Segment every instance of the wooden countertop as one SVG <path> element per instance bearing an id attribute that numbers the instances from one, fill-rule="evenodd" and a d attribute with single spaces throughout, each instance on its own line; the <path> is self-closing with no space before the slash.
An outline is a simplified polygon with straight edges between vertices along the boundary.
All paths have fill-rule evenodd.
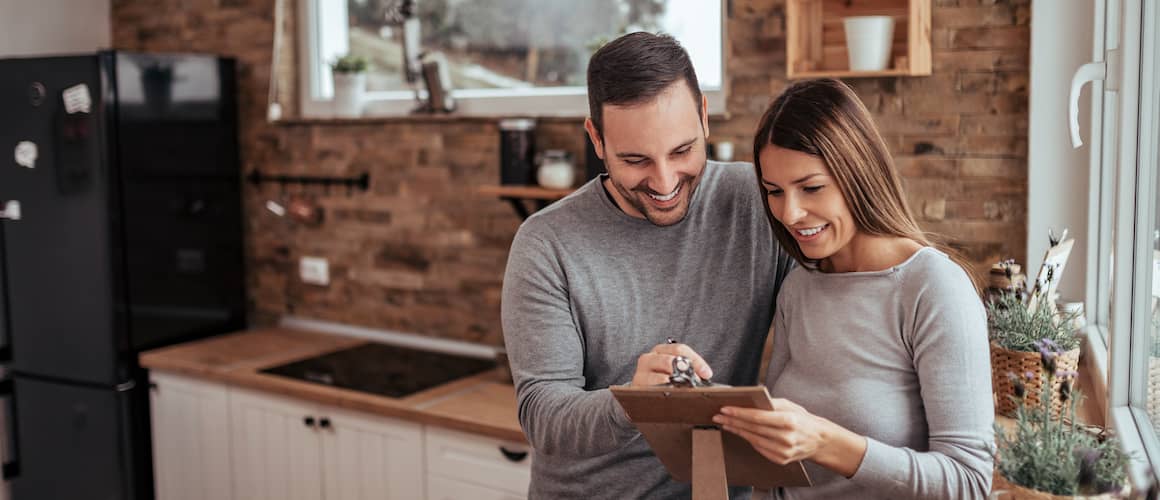
<path id="1" fill-rule="evenodd" d="M 402 398 L 392 398 L 260 373 L 259 370 L 363 344 L 366 340 L 283 328 L 249 330 L 148 351 L 140 355 L 140 364 L 147 369 L 171 372 L 344 408 L 458 430 L 521 443 L 527 443 L 517 420 L 514 386 L 497 382 L 496 376 L 489 372 L 454 381 Z"/>

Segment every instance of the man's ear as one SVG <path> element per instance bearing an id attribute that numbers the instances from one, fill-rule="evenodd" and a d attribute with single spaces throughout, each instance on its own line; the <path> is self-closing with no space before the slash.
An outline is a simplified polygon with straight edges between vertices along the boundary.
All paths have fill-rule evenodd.
<path id="1" fill-rule="evenodd" d="M 701 100 L 701 113 L 702 125 L 704 132 L 705 138 L 708 139 L 709 135 L 709 118 L 707 97 L 702 93 Z"/>
<path id="2" fill-rule="evenodd" d="M 603 144 L 598 132 L 596 130 L 595 126 L 590 117 L 586 117 L 584 124 L 585 128 L 594 147 L 596 155 L 602 160 L 604 160 L 604 149 Z"/>

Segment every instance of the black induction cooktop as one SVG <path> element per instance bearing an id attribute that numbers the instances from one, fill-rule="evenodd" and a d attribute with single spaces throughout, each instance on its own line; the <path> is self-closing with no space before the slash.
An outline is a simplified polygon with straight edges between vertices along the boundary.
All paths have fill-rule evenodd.
<path id="1" fill-rule="evenodd" d="M 495 360 L 467 357 L 375 343 L 368 343 L 315 357 L 261 370 L 261 372 L 310 382 L 397 398 L 406 396 L 461 378 L 496 368 Z"/>

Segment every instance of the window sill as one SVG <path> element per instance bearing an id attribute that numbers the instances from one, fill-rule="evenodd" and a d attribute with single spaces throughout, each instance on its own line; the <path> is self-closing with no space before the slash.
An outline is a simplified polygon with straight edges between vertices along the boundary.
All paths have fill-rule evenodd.
<path id="1" fill-rule="evenodd" d="M 306 117 L 286 118 L 270 122 L 271 124 L 291 126 L 302 125 L 310 126 L 315 125 L 334 125 L 338 126 L 387 124 L 391 123 L 408 124 L 473 123 L 494 123 L 512 116 L 490 116 L 443 114 L 412 114 L 414 115 L 343 117 Z M 537 123 L 580 123 L 585 117 L 537 117 Z"/>
<path id="2" fill-rule="evenodd" d="M 1079 387 L 1085 397 L 1080 410 L 1081 417 L 1086 422 L 1093 425 L 1106 426 L 1108 413 L 1107 364 L 1108 357 L 1107 346 L 1097 327 L 1090 326 L 1085 328 L 1081 356 L 1081 373 Z"/>

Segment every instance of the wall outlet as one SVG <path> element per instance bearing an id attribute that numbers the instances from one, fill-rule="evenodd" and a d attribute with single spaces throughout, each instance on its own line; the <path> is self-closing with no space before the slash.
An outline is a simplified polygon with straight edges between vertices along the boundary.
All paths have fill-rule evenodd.
<path id="1" fill-rule="evenodd" d="M 329 265 L 326 258 L 305 256 L 300 258 L 299 269 L 299 274 L 300 278 L 304 283 L 325 286 L 329 284 Z"/>

